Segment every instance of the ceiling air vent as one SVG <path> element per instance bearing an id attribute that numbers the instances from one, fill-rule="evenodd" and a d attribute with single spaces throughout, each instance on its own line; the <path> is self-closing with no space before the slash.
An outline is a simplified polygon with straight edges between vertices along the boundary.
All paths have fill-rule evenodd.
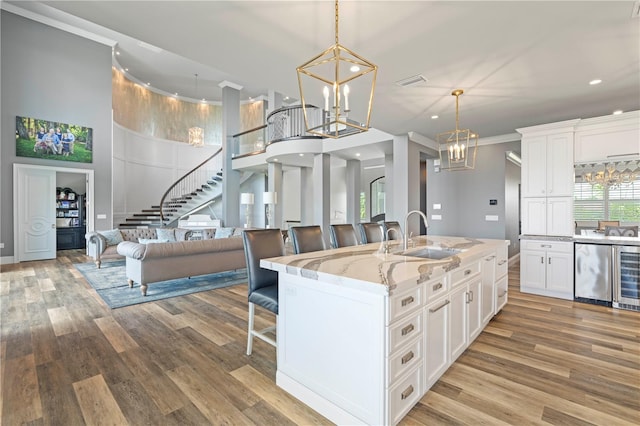
<path id="1" fill-rule="evenodd" d="M 424 76 L 420 75 L 414 75 L 416 76 L 409 77 L 402 80 L 396 81 L 398 82 L 394 83 L 401 87 L 407 87 L 417 85 L 424 83 L 428 81 Z"/>

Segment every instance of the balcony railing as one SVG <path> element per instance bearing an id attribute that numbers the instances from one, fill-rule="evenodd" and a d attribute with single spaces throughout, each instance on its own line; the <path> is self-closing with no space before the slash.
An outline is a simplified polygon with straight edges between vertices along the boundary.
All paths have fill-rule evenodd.
<path id="1" fill-rule="evenodd" d="M 308 133 L 307 134 L 302 105 L 281 107 L 267 115 L 267 124 L 233 135 L 235 157 L 243 156 L 263 152 L 269 144 L 283 141 L 299 139 L 318 139 L 322 137 Z M 322 120 L 322 111 L 315 106 L 307 105 L 306 108 L 309 116 L 310 126 L 314 127 L 321 124 Z"/>

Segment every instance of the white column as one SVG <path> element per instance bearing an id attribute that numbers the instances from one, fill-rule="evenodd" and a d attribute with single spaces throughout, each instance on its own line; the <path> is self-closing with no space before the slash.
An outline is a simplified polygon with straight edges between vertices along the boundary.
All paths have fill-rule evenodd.
<path id="1" fill-rule="evenodd" d="M 394 202 L 394 154 L 387 154 L 385 157 L 384 167 L 385 171 L 385 221 L 391 221 L 396 220 L 400 222 L 404 217 L 396 214 L 397 209 Z"/>
<path id="2" fill-rule="evenodd" d="M 313 224 L 321 226 L 327 243 L 329 243 L 330 205 L 330 154 L 317 154 L 314 156 L 313 177 Z"/>
<path id="3" fill-rule="evenodd" d="M 313 224 L 314 217 L 314 213 L 313 209 L 314 205 L 313 201 L 314 197 L 313 176 L 313 168 L 309 167 L 300 167 L 300 219 L 301 225 L 309 225 Z"/>
<path id="4" fill-rule="evenodd" d="M 222 114 L 223 180 L 222 184 L 223 188 L 222 197 L 222 217 L 224 226 L 238 226 L 241 224 L 240 219 L 239 200 L 240 202 L 240 173 L 232 169 L 232 159 L 235 152 L 234 142 L 231 136 L 240 132 L 240 91 L 243 87 L 232 83 L 224 81 L 218 85 L 222 88 L 222 99 L 223 109 Z"/>
<path id="5" fill-rule="evenodd" d="M 361 177 L 361 162 L 358 160 L 347 160 L 346 171 L 346 194 L 347 198 L 346 207 L 346 223 L 356 224 L 360 222 L 360 199 Z"/>
<path id="6" fill-rule="evenodd" d="M 283 225 L 283 204 L 285 195 L 282 190 L 283 187 L 282 182 L 282 164 L 275 162 L 268 163 L 267 191 L 277 193 L 277 203 L 271 207 L 273 212 L 273 221 L 271 225 L 272 228 L 281 228 Z"/>

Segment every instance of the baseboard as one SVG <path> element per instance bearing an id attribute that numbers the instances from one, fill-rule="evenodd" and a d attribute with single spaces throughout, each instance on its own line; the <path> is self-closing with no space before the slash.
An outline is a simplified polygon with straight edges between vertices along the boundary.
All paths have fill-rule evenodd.
<path id="1" fill-rule="evenodd" d="M 0 265 L 11 264 L 15 263 L 14 258 L 14 256 L 0 256 Z"/>
<path id="2" fill-rule="evenodd" d="M 510 258 L 509 259 L 508 263 L 508 267 L 512 267 L 520 262 L 520 253 L 518 253 L 516 254 Z"/>

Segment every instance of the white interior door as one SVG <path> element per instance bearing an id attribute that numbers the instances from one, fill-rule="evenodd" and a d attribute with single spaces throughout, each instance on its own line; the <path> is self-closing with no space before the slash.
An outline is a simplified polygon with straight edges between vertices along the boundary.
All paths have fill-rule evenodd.
<path id="1" fill-rule="evenodd" d="M 18 257 L 16 261 L 24 261 L 50 259 L 56 258 L 56 226 L 55 209 L 56 175 L 55 170 L 36 168 L 22 165 L 15 165 L 14 174 L 14 189 L 15 213 L 14 218 L 16 235 L 14 239 L 16 243 L 15 253 Z"/>

